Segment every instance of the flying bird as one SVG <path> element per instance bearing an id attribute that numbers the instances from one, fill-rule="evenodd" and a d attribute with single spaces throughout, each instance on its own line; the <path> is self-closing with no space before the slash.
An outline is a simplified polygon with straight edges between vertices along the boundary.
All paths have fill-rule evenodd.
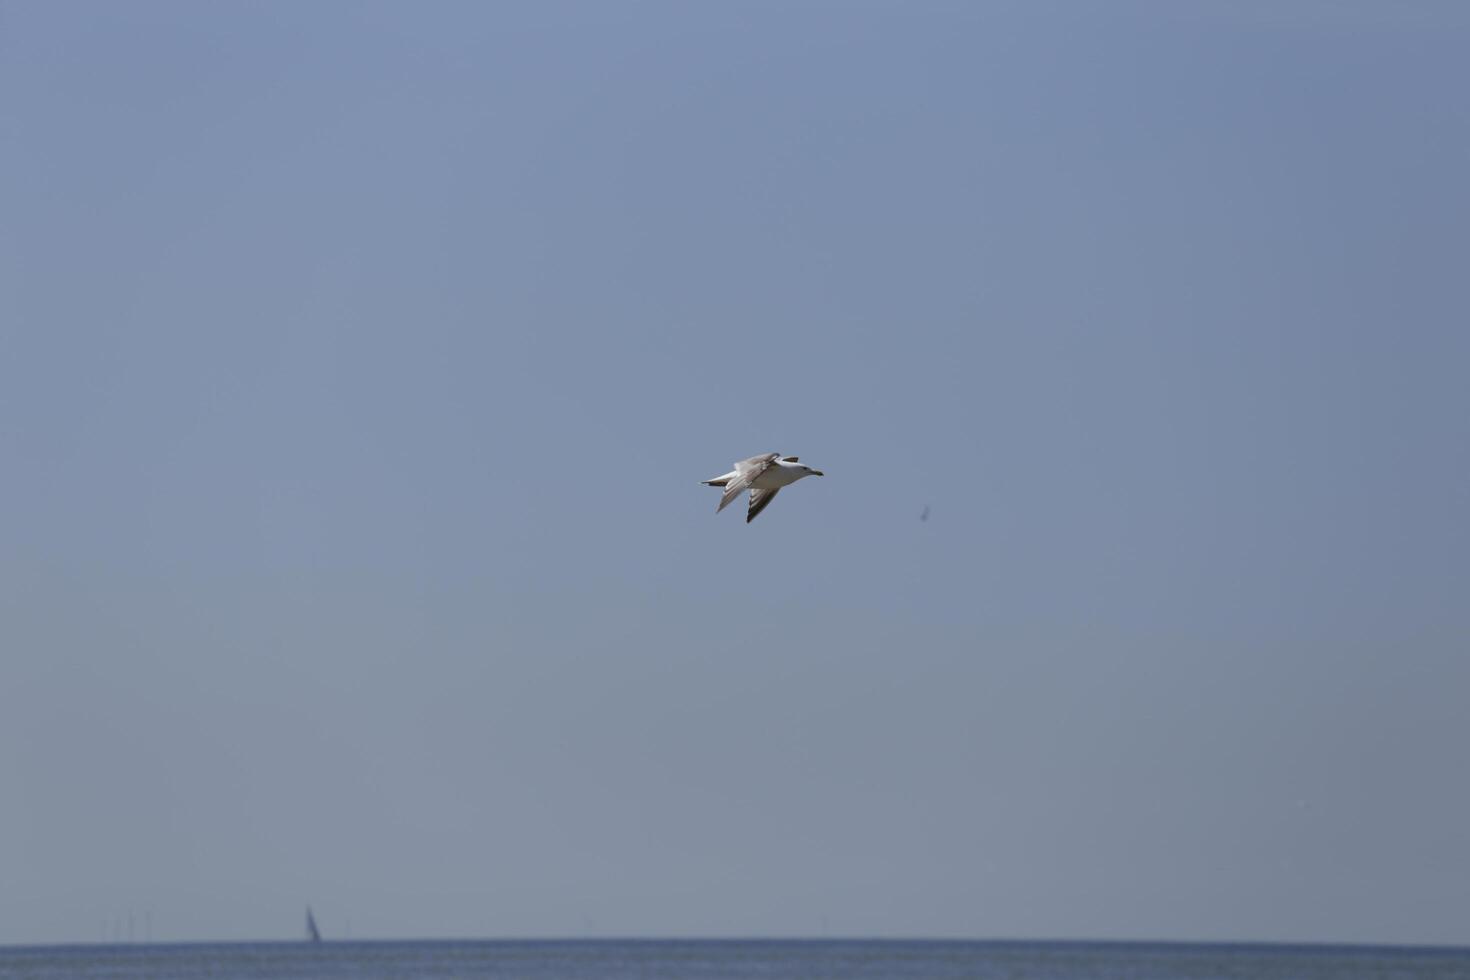
<path id="1" fill-rule="evenodd" d="M 720 512 L 745 490 L 750 490 L 746 523 L 750 522 L 767 507 L 780 489 L 810 475 L 823 476 L 823 472 L 800 463 L 797 456 L 784 457 L 774 452 L 760 455 L 736 462 L 731 472 L 702 482 L 703 485 L 721 487 L 725 489 L 716 513 Z"/>

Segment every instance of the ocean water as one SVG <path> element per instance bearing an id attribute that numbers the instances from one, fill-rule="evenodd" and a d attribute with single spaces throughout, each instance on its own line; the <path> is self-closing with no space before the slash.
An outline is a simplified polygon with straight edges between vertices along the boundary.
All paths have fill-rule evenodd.
<path id="1" fill-rule="evenodd" d="M 582 941 L 463 941 L 280 943 L 34 947 L 0 948 L 0 978 L 84 980 L 88 978 L 254 980 L 261 978 L 535 978 L 656 980 L 663 978 L 762 978 L 766 980 L 815 980 L 821 978 L 987 978 L 998 980 L 1470 980 L 1470 949 L 1425 948 L 1171 944 L 845 940 L 590 940 Z"/>

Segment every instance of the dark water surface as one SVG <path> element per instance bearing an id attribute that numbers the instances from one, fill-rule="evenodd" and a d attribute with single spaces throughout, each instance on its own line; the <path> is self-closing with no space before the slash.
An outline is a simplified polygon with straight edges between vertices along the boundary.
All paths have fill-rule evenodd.
<path id="1" fill-rule="evenodd" d="M 994 978 L 998 980 L 1417 980 L 1470 980 L 1470 949 L 1175 944 L 844 940 L 590 940 L 582 941 L 428 941 L 28 947 L 0 948 L 0 978 L 155 978 L 161 980 L 184 978 L 539 978 L 767 978 L 771 980 L 818 978 Z"/>

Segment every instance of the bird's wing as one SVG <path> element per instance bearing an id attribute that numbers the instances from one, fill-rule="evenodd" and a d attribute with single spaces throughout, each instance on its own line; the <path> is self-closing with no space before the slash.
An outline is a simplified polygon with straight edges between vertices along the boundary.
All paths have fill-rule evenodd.
<path id="1" fill-rule="evenodd" d="M 765 490 L 751 489 L 746 522 L 749 523 L 765 509 L 779 492 L 779 488 Z"/>
<path id="2" fill-rule="evenodd" d="M 771 462 L 780 458 L 779 453 L 772 452 L 758 455 L 736 462 L 734 466 L 737 472 L 743 473 L 749 470 L 754 470 L 757 474 L 769 466 Z"/>
<path id="3" fill-rule="evenodd" d="M 727 483 L 716 513 L 721 511 L 749 487 L 750 483 L 757 477 L 780 456 L 776 453 L 767 453 L 734 463 L 736 477 Z"/>

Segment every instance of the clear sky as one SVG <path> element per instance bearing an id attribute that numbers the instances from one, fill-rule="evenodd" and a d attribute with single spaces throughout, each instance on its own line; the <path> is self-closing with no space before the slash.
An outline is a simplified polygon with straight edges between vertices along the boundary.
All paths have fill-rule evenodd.
<path id="1" fill-rule="evenodd" d="M 0 23 L 0 942 L 95 941 L 133 911 L 161 939 L 295 938 L 310 901 L 327 936 L 804 935 L 1258 939 L 1470 943 L 1470 100 L 1470 6 L 1458 3 L 180 3 L 5 2 Z M 751 526 L 697 482 L 770 449 L 798 455 L 828 474 L 791 488 Z"/>

